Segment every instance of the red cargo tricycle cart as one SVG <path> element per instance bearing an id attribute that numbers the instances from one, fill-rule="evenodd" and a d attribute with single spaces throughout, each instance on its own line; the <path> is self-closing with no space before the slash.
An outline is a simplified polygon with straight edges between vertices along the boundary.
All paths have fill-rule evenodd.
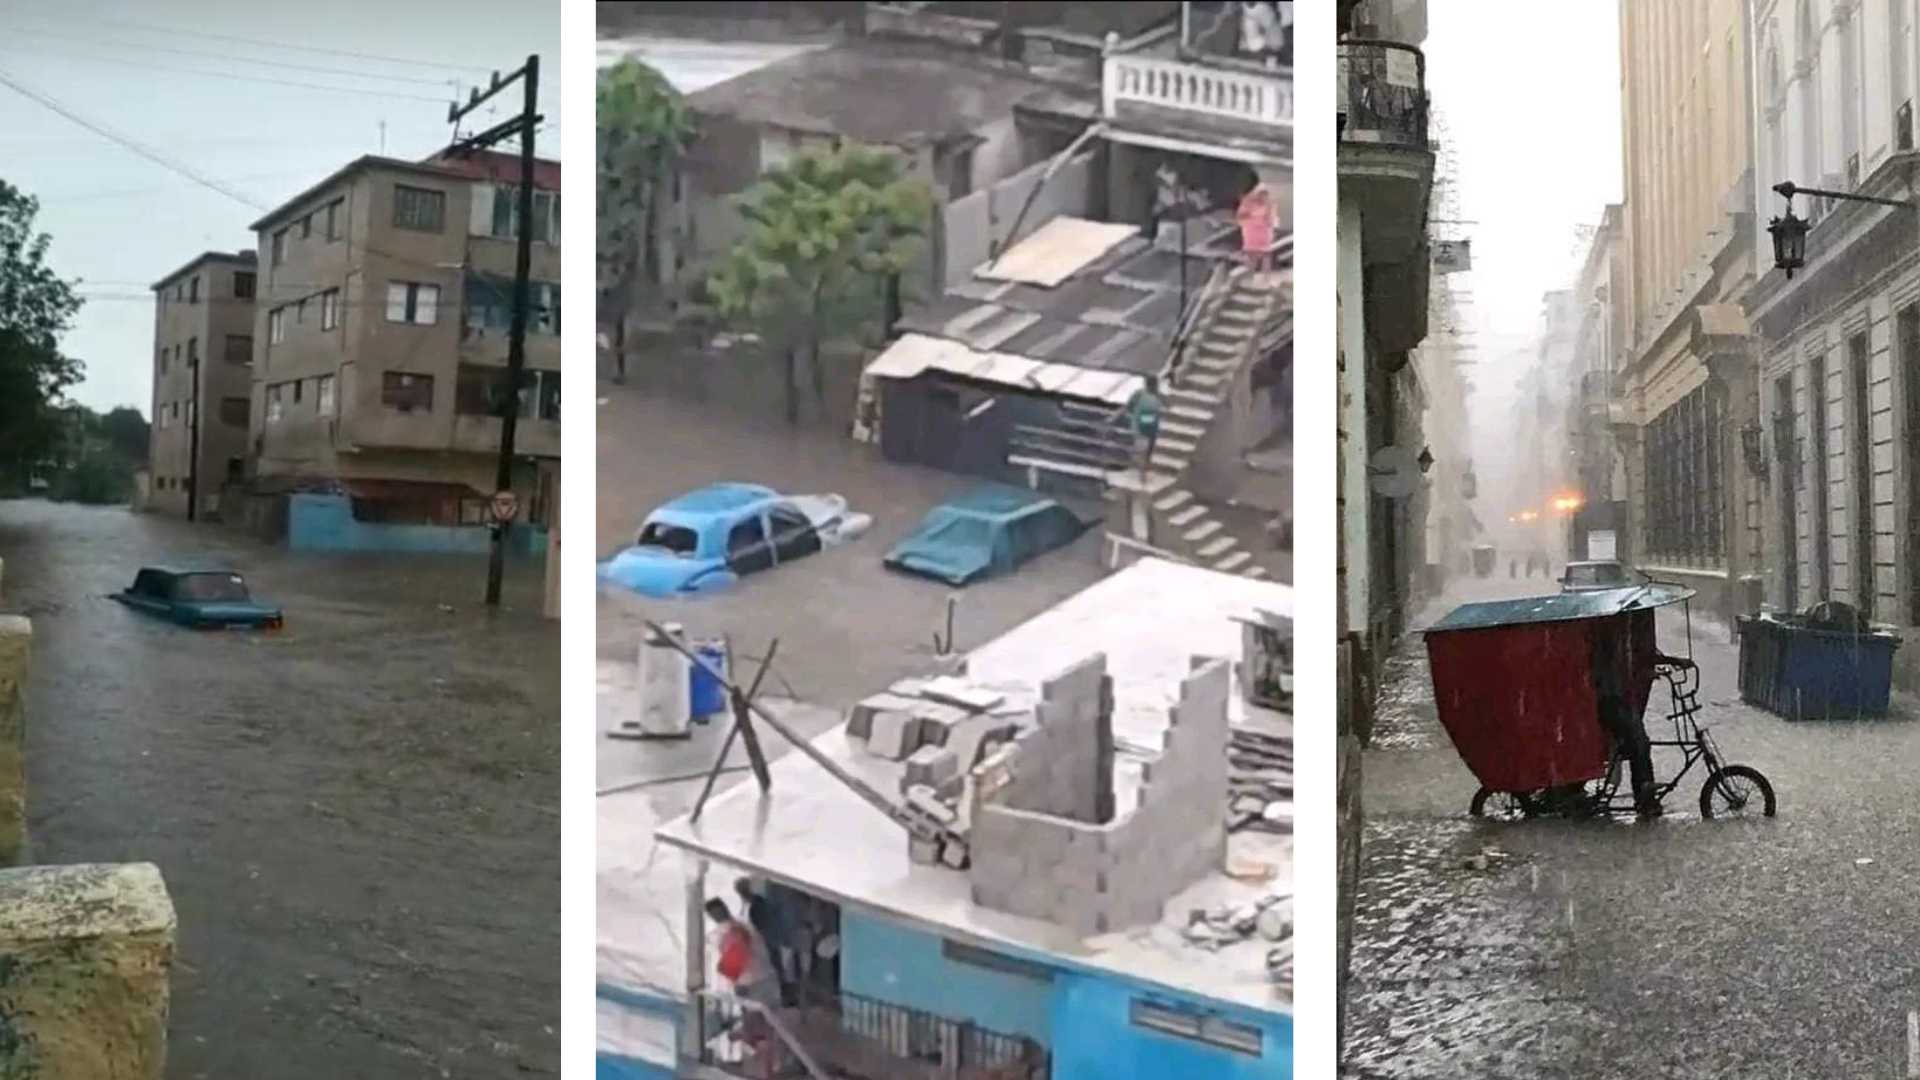
<path id="1" fill-rule="evenodd" d="M 1693 590 L 1653 582 L 1644 586 L 1463 605 L 1425 632 L 1438 715 L 1460 756 L 1481 784 L 1470 805 L 1472 815 L 1513 820 L 1539 816 L 1592 816 L 1651 812 L 1701 763 L 1708 772 L 1698 802 L 1703 818 L 1775 814 L 1776 799 L 1769 781 L 1753 767 L 1726 764 L 1707 729 L 1698 723 L 1699 671 L 1692 660 L 1665 655 L 1656 648 L 1655 609 L 1691 599 Z M 1669 780 L 1646 779 L 1640 792 L 1621 789 L 1634 742 L 1643 732 L 1648 749 L 1642 767 L 1657 748 L 1679 749 L 1684 762 Z M 1664 683 L 1669 701 L 1668 724 L 1648 733 L 1643 719 L 1656 682 Z"/>

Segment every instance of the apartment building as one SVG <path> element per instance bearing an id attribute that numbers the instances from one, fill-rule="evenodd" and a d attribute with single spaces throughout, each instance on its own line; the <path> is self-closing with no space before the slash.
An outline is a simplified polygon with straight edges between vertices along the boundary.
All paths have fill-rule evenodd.
<path id="1" fill-rule="evenodd" d="M 1626 343 L 1612 425 L 1625 460 L 1627 531 L 1639 566 L 1699 589 L 1704 606 L 1726 618 L 1757 605 L 1754 572 L 1759 556 L 1756 479 L 1740 464 L 1739 430 L 1752 423 L 1757 409 L 1756 354 L 1740 305 L 1754 279 L 1752 140 L 1748 91 L 1752 51 L 1743 0 L 1711 0 L 1682 4 L 1629 0 L 1620 7 L 1624 205 Z"/>
<path id="2" fill-rule="evenodd" d="M 1920 280 L 1920 252 L 1913 209 L 1807 196 L 1793 199 L 1793 213 L 1811 221 L 1803 266 L 1791 278 L 1773 266 L 1765 218 L 1785 212 L 1787 202 L 1770 191 L 1779 182 L 1913 203 L 1916 197 L 1914 102 L 1920 83 L 1915 60 L 1915 0 L 1752 0 L 1748 12 L 1757 58 L 1751 110 L 1762 211 L 1752 223 L 1750 242 L 1768 255 L 1744 305 L 1758 342 L 1763 409 L 1744 436 L 1753 449 L 1750 465 L 1764 484 L 1766 600 L 1795 611 L 1827 599 L 1851 603 L 1875 621 L 1920 627 Z M 1908 688 L 1920 682 L 1919 657 L 1903 656 L 1895 679 Z"/>
<path id="3" fill-rule="evenodd" d="M 252 454 L 256 463 L 255 493 L 272 498 L 295 492 L 334 496 L 350 507 L 352 524 L 483 526 L 498 459 L 517 228 L 518 158 L 507 154 L 476 153 L 414 162 L 368 155 L 353 161 L 256 222 L 260 274 L 251 401 Z M 544 160 L 536 163 L 532 306 L 526 348 L 527 379 L 519 390 L 516 488 L 535 522 L 546 519 L 539 460 L 557 458 L 560 444 L 559 165 Z"/>
<path id="4" fill-rule="evenodd" d="M 193 519 L 219 516 L 223 491 L 245 475 L 253 345 L 253 307 L 257 284 L 255 253 L 205 252 L 153 285 L 156 303 L 147 509 Z"/>

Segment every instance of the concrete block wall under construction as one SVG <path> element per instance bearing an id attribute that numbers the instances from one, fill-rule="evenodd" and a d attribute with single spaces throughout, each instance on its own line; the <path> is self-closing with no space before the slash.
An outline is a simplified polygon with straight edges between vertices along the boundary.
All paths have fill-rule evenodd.
<path id="1" fill-rule="evenodd" d="M 1038 729 L 992 754 L 976 771 L 976 777 L 1005 772 L 1004 784 L 979 783 L 980 801 L 972 816 L 970 878 L 974 901 L 983 906 L 1053 922 L 1089 936 L 1160 920 L 1166 901 L 1223 864 L 1227 844 L 1225 801 L 1228 782 L 1228 696 L 1231 691 L 1231 664 L 1222 660 L 1203 661 L 1185 680 L 1172 713 L 1161 758 L 1148 767 L 1136 808 L 1121 818 L 1112 816 L 1112 693 L 1103 655 L 1095 655 L 1044 685 Z"/>

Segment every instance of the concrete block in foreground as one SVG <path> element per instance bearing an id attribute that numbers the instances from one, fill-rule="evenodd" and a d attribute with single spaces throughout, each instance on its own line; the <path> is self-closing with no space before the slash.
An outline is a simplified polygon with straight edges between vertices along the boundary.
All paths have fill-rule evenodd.
<path id="1" fill-rule="evenodd" d="M 19 862 L 26 841 L 25 701 L 25 687 L 30 669 L 32 638 L 32 621 L 22 616 L 0 615 L 0 866 L 10 866 Z"/>
<path id="2" fill-rule="evenodd" d="M 27 867 L 0 871 L 0 1076 L 60 1080 L 161 1080 L 165 1065 L 170 973 L 175 945 L 176 915 L 158 867 L 142 863 Z"/>

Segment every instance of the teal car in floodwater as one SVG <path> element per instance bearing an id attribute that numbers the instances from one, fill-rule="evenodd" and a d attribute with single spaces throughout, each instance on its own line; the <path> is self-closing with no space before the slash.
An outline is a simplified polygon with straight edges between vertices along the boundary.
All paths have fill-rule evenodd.
<path id="1" fill-rule="evenodd" d="M 112 595 L 113 599 L 127 606 L 194 629 L 281 629 L 284 621 L 281 609 L 254 602 L 242 576 L 230 571 L 148 567 L 140 570 L 131 586 Z"/>

